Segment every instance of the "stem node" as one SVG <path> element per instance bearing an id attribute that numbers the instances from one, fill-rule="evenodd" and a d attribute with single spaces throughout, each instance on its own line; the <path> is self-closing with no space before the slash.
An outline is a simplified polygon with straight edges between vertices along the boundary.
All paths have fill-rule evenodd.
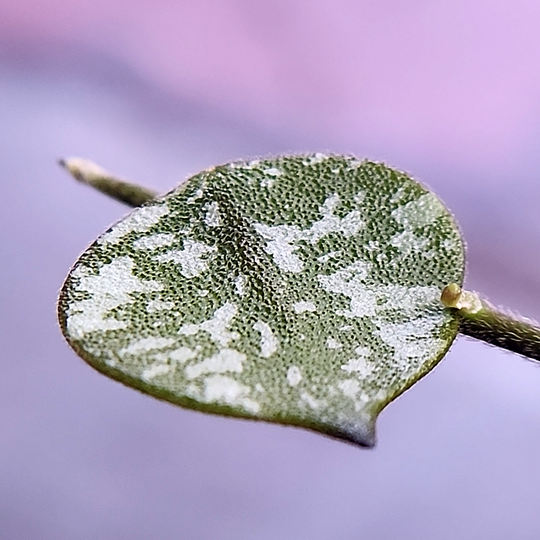
<path id="1" fill-rule="evenodd" d="M 463 334 L 496 346 L 506 349 L 531 359 L 540 360 L 540 329 L 535 322 L 503 311 L 496 308 L 480 297 L 476 292 L 464 291 L 457 284 L 451 283 L 444 288 L 441 295 L 441 301 L 445 307 L 455 309 L 460 319 L 459 331 Z"/>

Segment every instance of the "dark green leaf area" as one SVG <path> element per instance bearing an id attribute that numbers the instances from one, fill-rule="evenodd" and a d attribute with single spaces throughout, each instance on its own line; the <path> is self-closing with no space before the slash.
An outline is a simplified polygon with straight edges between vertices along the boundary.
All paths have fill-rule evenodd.
<path id="1" fill-rule="evenodd" d="M 95 368 L 131 386 L 168 401 L 199 410 L 306 427 L 365 446 L 374 445 L 374 422 L 381 409 L 434 367 L 444 355 L 457 333 L 457 320 L 439 301 L 440 291 L 448 282 L 462 283 L 464 261 L 462 241 L 454 220 L 435 195 L 406 175 L 381 164 L 343 156 L 315 154 L 230 163 L 199 174 L 165 196 L 133 211 L 99 238 L 79 259 L 63 287 L 59 308 L 62 329 L 74 349 Z"/>

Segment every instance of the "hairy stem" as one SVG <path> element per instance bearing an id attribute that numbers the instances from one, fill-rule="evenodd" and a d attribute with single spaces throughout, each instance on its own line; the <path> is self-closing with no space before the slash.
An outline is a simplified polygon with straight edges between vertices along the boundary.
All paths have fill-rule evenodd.
<path id="1" fill-rule="evenodd" d="M 75 179 L 93 187 L 99 191 L 111 197 L 132 207 L 137 207 L 153 199 L 157 196 L 157 192 L 126 181 L 111 174 L 90 160 L 79 158 L 59 159 L 59 164 L 69 172 Z"/>
<path id="2" fill-rule="evenodd" d="M 462 290 L 457 284 L 453 283 L 445 287 L 442 292 L 441 301 L 447 307 L 456 309 L 460 317 L 460 333 L 519 354 L 528 358 L 540 361 L 540 328 L 538 323 L 507 312 L 501 311 L 490 304 L 476 293 Z"/>

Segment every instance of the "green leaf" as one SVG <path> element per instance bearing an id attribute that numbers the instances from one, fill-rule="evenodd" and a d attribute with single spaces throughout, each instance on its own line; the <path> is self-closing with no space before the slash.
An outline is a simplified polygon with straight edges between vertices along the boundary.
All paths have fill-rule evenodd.
<path id="1" fill-rule="evenodd" d="M 58 305 L 62 331 L 75 351 L 96 369 L 117 380 L 159 398 L 187 407 L 207 412 L 301 426 L 365 446 L 374 446 L 374 422 L 382 409 L 435 366 L 448 349 L 458 330 L 457 318 L 439 300 L 442 287 L 451 282 L 462 284 L 464 264 L 463 244 L 454 220 L 435 195 L 406 175 L 381 164 L 342 156 L 315 154 L 231 163 L 198 174 L 170 193 L 137 209 L 108 230 L 81 256 L 65 282 Z"/>

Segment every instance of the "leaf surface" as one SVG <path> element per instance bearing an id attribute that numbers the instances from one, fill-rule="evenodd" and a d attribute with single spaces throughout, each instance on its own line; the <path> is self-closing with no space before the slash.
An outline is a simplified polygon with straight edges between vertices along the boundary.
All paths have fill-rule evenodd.
<path id="1" fill-rule="evenodd" d="M 439 301 L 441 289 L 448 283 L 463 283 L 464 256 L 461 236 L 451 215 L 434 194 L 405 174 L 380 164 L 344 156 L 314 154 L 230 163 L 198 174 L 170 193 L 135 210 L 102 235 L 79 259 L 64 284 L 59 303 L 59 316 L 64 335 L 77 353 L 96 369 L 117 380 L 159 398 L 187 407 L 207 412 L 301 426 L 365 446 L 374 445 L 376 417 L 383 408 L 434 367 L 445 354 L 457 333 L 458 321 Z"/>

